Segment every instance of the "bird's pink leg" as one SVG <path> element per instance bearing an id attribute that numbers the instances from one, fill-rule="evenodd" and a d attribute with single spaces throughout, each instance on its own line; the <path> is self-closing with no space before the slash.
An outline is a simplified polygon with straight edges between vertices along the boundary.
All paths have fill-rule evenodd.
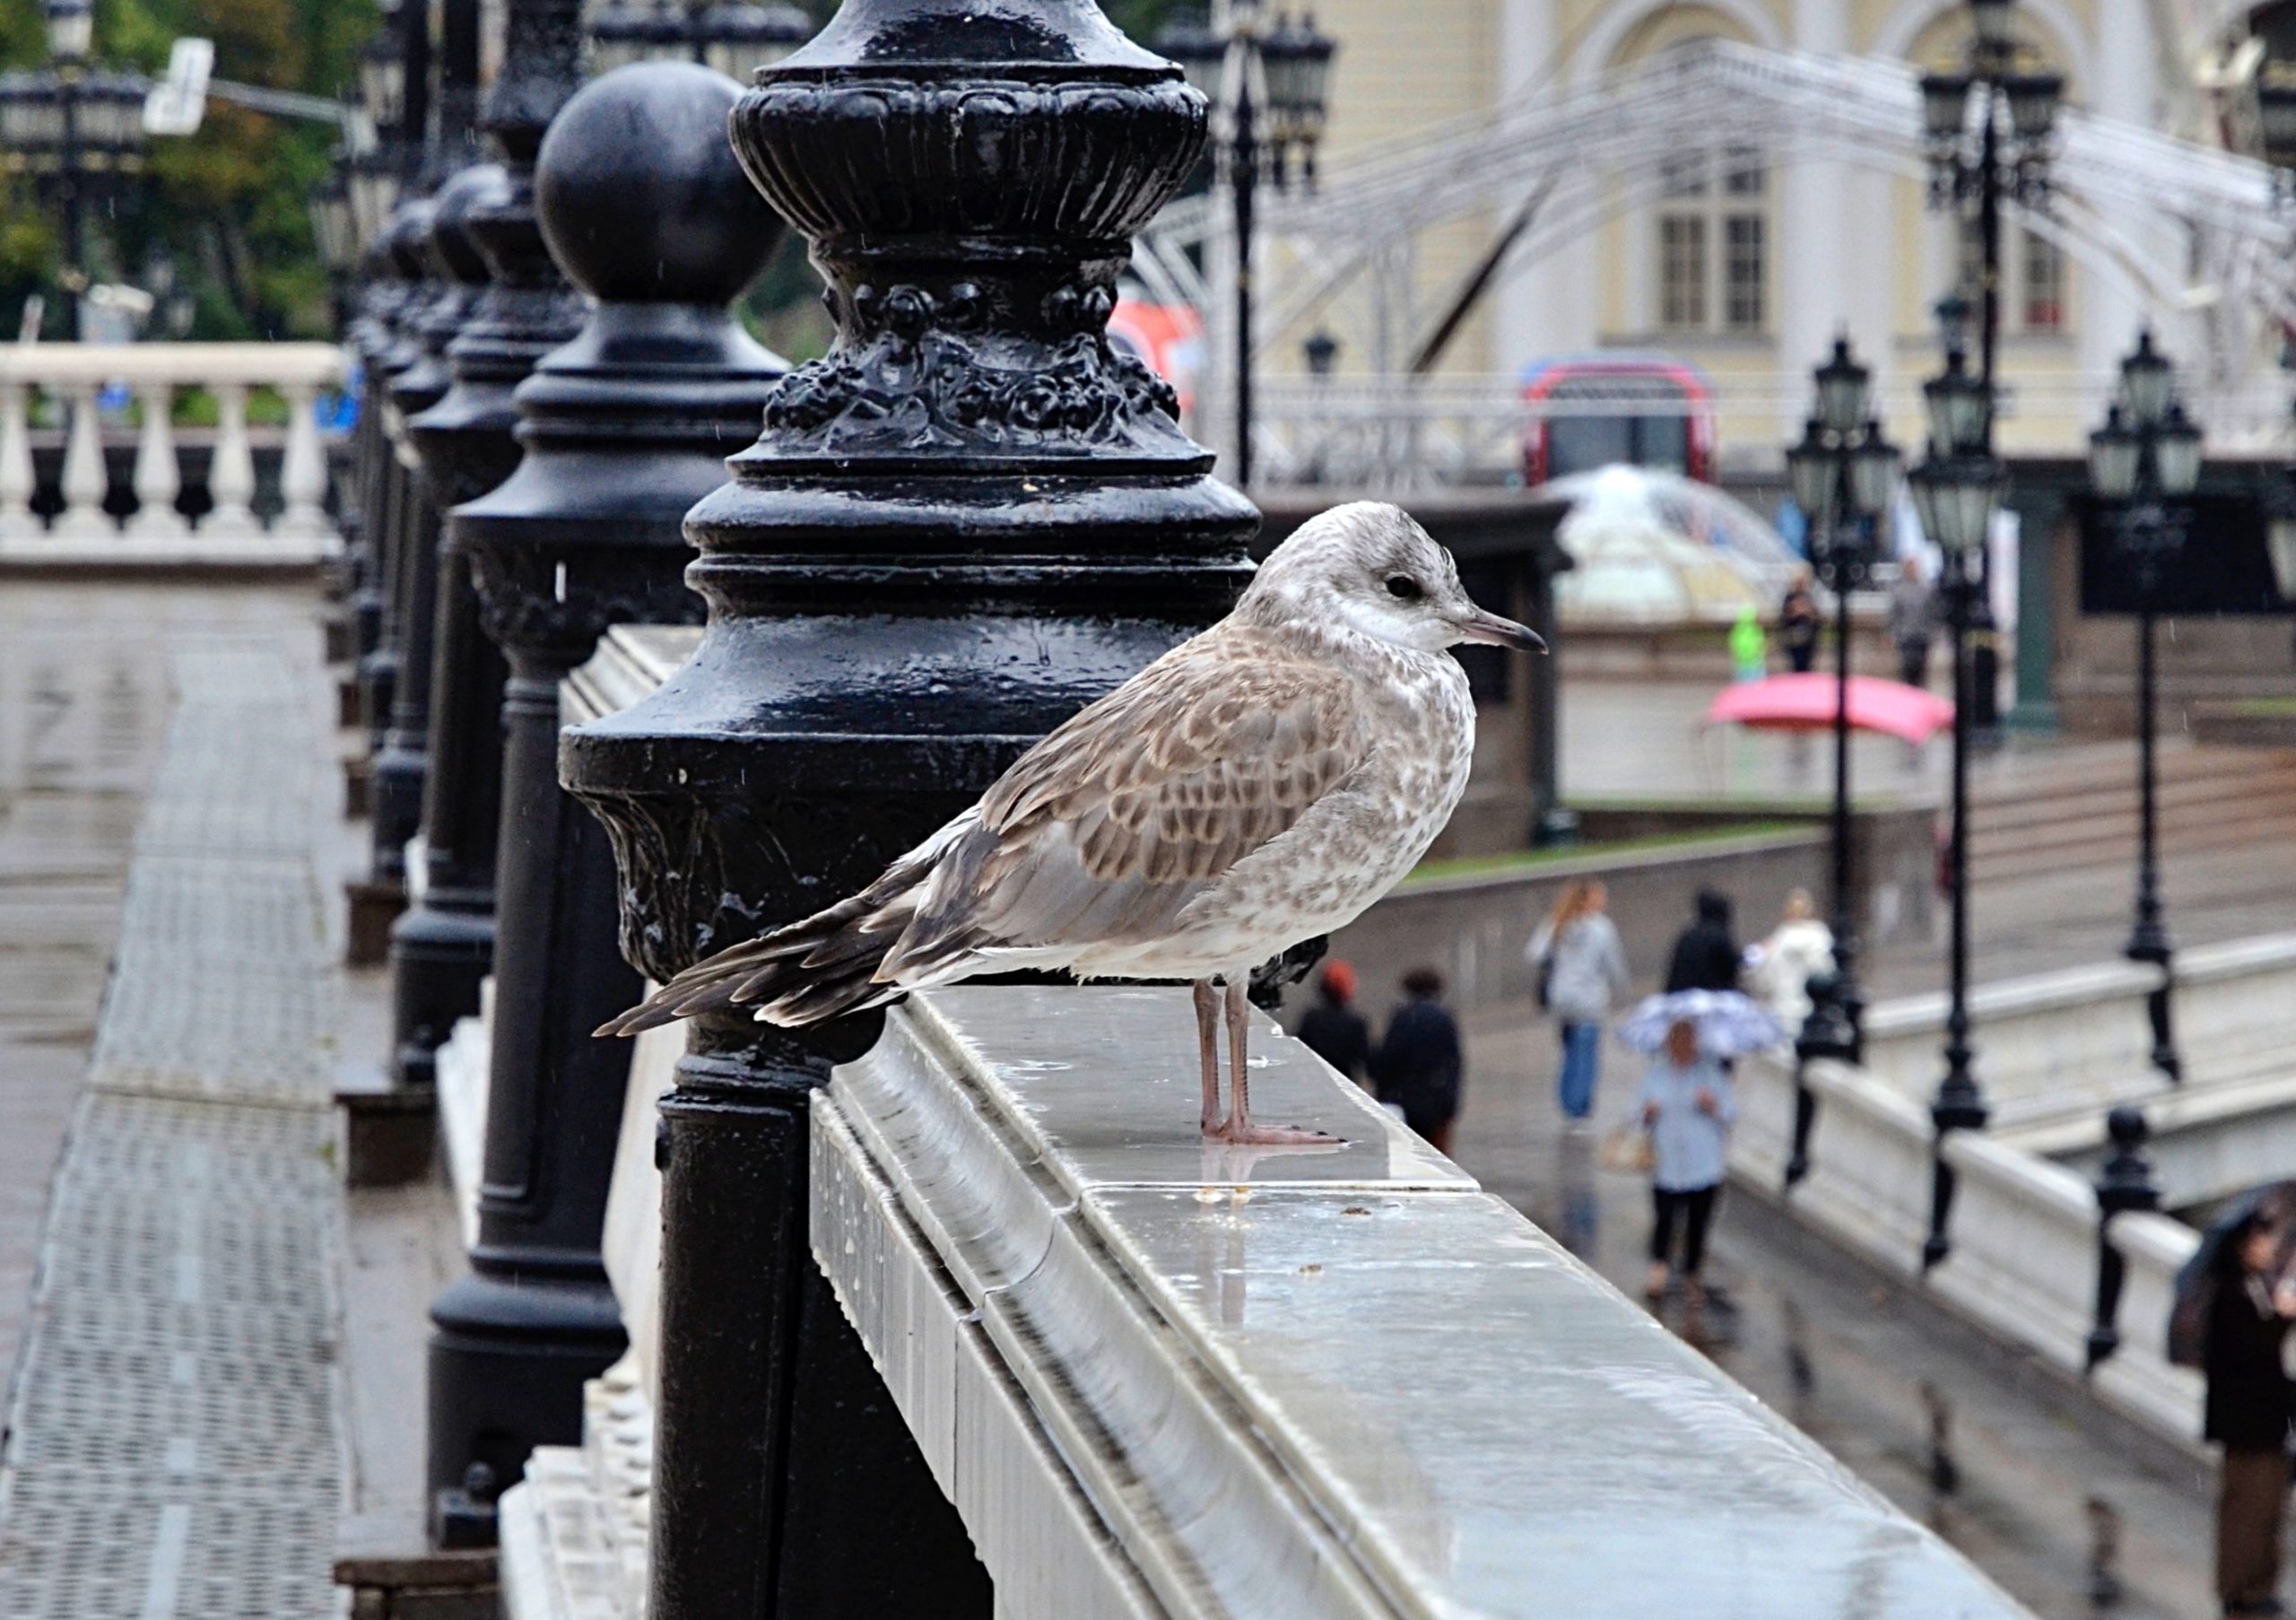
<path id="1" fill-rule="evenodd" d="M 1196 981 L 1193 990 L 1199 1040 L 1202 1084 L 1201 1131 L 1206 1137 L 1217 1135 L 1222 1120 L 1219 1094 L 1218 1036 L 1218 994 L 1211 980 Z"/>
<path id="2" fill-rule="evenodd" d="M 1226 1012 L 1230 1050 L 1231 1105 L 1226 1120 L 1214 1134 L 1230 1144 L 1275 1145 L 1331 1145 L 1338 1139 L 1328 1134 L 1308 1128 L 1254 1125 L 1249 1117 L 1248 1093 L 1248 1065 L 1247 1049 L 1249 1010 L 1247 974 L 1231 975 L 1226 987 Z"/>

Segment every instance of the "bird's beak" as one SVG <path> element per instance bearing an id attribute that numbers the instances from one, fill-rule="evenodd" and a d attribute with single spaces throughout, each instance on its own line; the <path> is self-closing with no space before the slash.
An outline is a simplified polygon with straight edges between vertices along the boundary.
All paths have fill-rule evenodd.
<path id="1" fill-rule="evenodd" d="M 1477 608 L 1457 625 L 1461 639 L 1466 642 L 1504 647 L 1525 651 L 1546 652 L 1547 647 L 1542 638 L 1526 626 Z"/>

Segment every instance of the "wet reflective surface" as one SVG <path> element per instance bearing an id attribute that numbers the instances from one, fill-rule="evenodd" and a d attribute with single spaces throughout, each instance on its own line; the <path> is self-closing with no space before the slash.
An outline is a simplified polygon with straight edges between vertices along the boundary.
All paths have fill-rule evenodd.
<path id="1" fill-rule="evenodd" d="M 1025 1384 L 1081 1408 L 1153 1503 L 1144 1520 L 1185 1546 L 1229 1612 L 1605 1616 L 2006 1616 L 2018 1612 L 1975 1571 L 1897 1513 L 1497 1199 L 1474 1190 L 1255 1014 L 1254 1106 L 1268 1119 L 1317 1125 L 1349 1138 L 1336 1150 L 1263 1149 L 1240 1161 L 1198 1145 L 1193 1023 L 1185 989 L 980 988 L 920 995 L 873 1057 L 839 1072 L 836 1105 L 865 1137 Z M 1297 1599 L 1338 1571 L 1360 1571 L 1393 1607 L 1302 1607 Z M 1604 1215 L 1595 1192 L 1579 1211 L 1599 1238 Z M 1269 1480 L 1263 1446 L 1289 1482 Z M 1220 1392 L 1205 1411 L 1199 1380 Z M 1312 1510 L 1302 1529 L 1293 1492 Z"/>
<path id="2" fill-rule="evenodd" d="M 1657 1307 L 1658 1317 L 1915 1519 L 1935 1529 L 2045 1620 L 2094 1620 L 2100 1616 L 2204 1620 L 2216 1612 L 2211 1596 L 2213 1479 L 2205 1469 L 2109 1441 L 2044 1400 L 2048 1375 L 1969 1333 L 1938 1327 L 1858 1268 L 1734 1189 L 1718 1208 L 1708 1268 L 1713 1296 L 1701 1310 L 1671 1296 Z M 1615 1047 L 1606 1047 L 1593 1132 L 1566 1133 L 1553 1099 L 1554 1034 L 1544 1024 L 1471 1030 L 1466 1102 L 1454 1145 L 1460 1163 L 1637 1299 L 1643 1281 L 1651 1212 L 1643 1179 L 1597 1168 L 1599 1140 L 1629 1118 L 1637 1074 Z"/>

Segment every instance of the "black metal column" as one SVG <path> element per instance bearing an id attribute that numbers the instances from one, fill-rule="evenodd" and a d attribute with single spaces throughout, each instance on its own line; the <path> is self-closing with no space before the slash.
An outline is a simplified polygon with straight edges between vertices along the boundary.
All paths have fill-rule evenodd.
<path id="1" fill-rule="evenodd" d="M 452 544 L 470 565 L 484 630 L 507 653 L 491 1090 L 474 1268 L 433 1306 L 429 1468 L 443 1539 L 470 1541 L 491 1535 L 493 1491 L 512 1482 L 531 1446 L 578 1438 L 581 1386 L 619 1354 L 624 1337 L 598 1248 L 628 1071 L 628 1047 L 593 1040 L 596 1025 L 630 1003 L 641 981 L 618 952 L 615 868 L 604 831 L 558 786 L 559 686 L 613 623 L 698 621 L 703 605 L 684 586 L 683 512 L 724 477 L 724 456 L 745 441 L 784 364 L 744 336 L 724 308 L 761 269 L 781 227 L 742 179 L 721 134 L 737 87 L 699 66 L 665 63 L 611 74 L 566 103 L 537 154 L 520 231 L 598 301 L 577 336 L 545 357 L 515 393 L 525 456 L 507 482 L 451 512 Z M 575 7 L 552 3 L 543 47 L 571 70 Z"/>
<path id="2" fill-rule="evenodd" d="M 373 762 L 370 808 L 370 875 L 376 881 L 404 883 L 404 847 L 420 827 L 427 768 L 440 510 L 417 468 L 405 468 L 403 527 L 397 542 L 395 678 L 387 730 Z M 392 379 L 387 391 L 402 432 L 396 452 L 403 467 L 415 449 L 407 423 L 441 399 L 451 383 L 445 352 L 467 318 L 488 271 L 466 230 L 469 211 L 502 187 L 501 171 L 491 164 L 465 168 L 442 184 L 434 200 L 429 254 L 438 291 L 413 326 L 418 359 Z"/>
<path id="3" fill-rule="evenodd" d="M 623 951 L 654 979 L 854 890 L 975 797 L 1029 744 L 1233 602 L 1256 515 L 1178 431 L 1171 390 L 1107 344 L 1104 328 L 1131 237 L 1187 177 L 1204 140 L 1205 106 L 1170 65 L 1127 43 L 1086 0 L 1041 0 L 1024 28 L 984 28 L 968 0 L 852 0 L 813 43 L 760 77 L 734 115 L 734 145 L 758 187 L 811 240 L 839 329 L 831 354 L 791 374 L 765 408 L 763 433 L 686 523 L 700 555 L 688 576 L 710 605 L 704 643 L 683 674 L 632 710 L 568 732 L 563 778 L 611 826 L 623 881 Z M 733 1014 L 697 1022 L 663 1115 L 664 1232 L 653 1532 L 653 1620 L 988 1614 L 988 1584 L 809 1252 L 807 1104 L 835 1063 L 866 1050 L 882 1024 L 874 1012 L 797 1035 Z"/>
<path id="4" fill-rule="evenodd" d="M 2152 1035 L 2152 1065 L 2172 1082 L 2182 1082 L 2181 1060 L 2174 1040 L 2172 1018 L 2174 948 L 2164 920 L 2159 880 L 2156 755 L 2157 718 L 2156 613 L 2152 605 L 2157 564 L 2144 578 L 2144 602 L 2138 615 L 2138 674 L 2137 689 L 2140 818 L 2138 859 L 2132 932 L 2123 952 L 2126 959 L 2158 966 L 2162 980 L 2147 997 L 2147 1011 Z"/>
<path id="5" fill-rule="evenodd" d="M 2150 1130 L 2142 1110 L 2126 1105 L 2112 1109 L 2107 1119 L 2110 1149 L 2097 1182 L 2099 1259 L 2094 1320 L 2085 1346 L 2084 1375 L 2114 1354 L 2118 1347 L 2118 1312 L 2126 1274 L 2125 1259 L 2110 1236 L 2113 1216 L 2122 1213 L 2159 1209 L 2161 1195 L 2144 1150 Z"/>
<path id="6" fill-rule="evenodd" d="M 360 711 L 370 753 L 381 751 L 393 711 L 400 655 L 398 640 L 407 471 L 396 453 L 400 431 L 390 394 L 393 380 L 421 358 L 414 328 L 435 295 L 428 244 L 437 209 L 433 200 L 422 196 L 399 203 L 385 240 L 407 290 L 388 318 L 385 343 L 375 355 L 366 384 L 378 426 L 377 457 L 365 523 L 370 552 L 370 580 L 353 608 L 359 623 L 375 627 L 359 663 Z"/>
<path id="7" fill-rule="evenodd" d="M 1950 1218 L 1957 1179 L 1944 1154 L 1944 1139 L 1952 1129 L 1981 1129 L 1990 1116 L 1974 1071 L 1969 1011 L 1968 761 L 1973 717 L 1970 701 L 1973 680 L 1969 651 L 1973 599 L 1982 588 L 1964 553 L 1948 553 L 1944 586 L 1948 602 L 1954 697 L 1948 878 L 1951 905 L 1946 1068 L 1930 1110 L 1935 1132 L 1931 1223 L 1921 1257 L 1925 1272 L 1950 1254 Z"/>

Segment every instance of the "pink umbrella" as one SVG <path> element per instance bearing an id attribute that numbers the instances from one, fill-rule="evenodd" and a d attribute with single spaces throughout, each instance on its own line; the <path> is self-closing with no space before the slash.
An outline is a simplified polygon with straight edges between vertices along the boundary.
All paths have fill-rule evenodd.
<path id="1" fill-rule="evenodd" d="M 1705 717 L 1708 723 L 1734 722 L 1754 729 L 1818 730 L 1832 727 L 1837 705 L 1837 685 L 1833 675 L 1813 673 L 1789 675 L 1732 684 L 1717 694 Z M 1853 675 L 1848 681 L 1848 724 L 1853 727 L 1896 736 L 1917 745 L 1953 722 L 1953 704 L 1925 691 L 1897 682 Z"/>

